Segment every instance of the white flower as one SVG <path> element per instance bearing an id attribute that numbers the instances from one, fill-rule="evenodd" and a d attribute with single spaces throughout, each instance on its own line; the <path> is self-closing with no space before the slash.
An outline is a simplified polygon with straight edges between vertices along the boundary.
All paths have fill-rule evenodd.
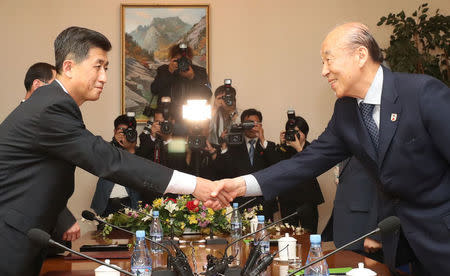
<path id="1" fill-rule="evenodd" d="M 113 214 L 112 213 L 108 215 L 107 220 L 111 220 L 113 218 Z"/>
<path id="2" fill-rule="evenodd" d="M 177 204 L 170 200 L 166 203 L 165 209 L 169 211 L 169 213 L 173 213 L 173 211 L 178 211 L 179 209 L 177 205 Z"/>
<path id="3" fill-rule="evenodd" d="M 148 215 L 146 215 L 143 219 L 142 217 L 142 221 L 144 221 L 144 222 L 152 219 L 152 216 Z"/>

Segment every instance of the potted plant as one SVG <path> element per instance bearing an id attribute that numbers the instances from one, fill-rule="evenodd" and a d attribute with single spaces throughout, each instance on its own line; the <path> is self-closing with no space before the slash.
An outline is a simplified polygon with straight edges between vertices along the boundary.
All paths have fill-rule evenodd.
<path id="1" fill-rule="evenodd" d="M 442 81 L 450 87 L 449 53 L 450 55 L 450 16 L 446 16 L 439 13 L 439 8 L 432 17 L 428 15 L 429 8 L 427 3 L 424 3 L 408 17 L 406 16 L 404 10 L 396 14 L 390 12 L 388 16 L 381 17 L 377 25 L 389 25 L 394 27 L 393 32 L 390 38 L 390 43 L 389 47 L 383 50 L 385 54 L 385 59 L 393 71 L 426 74 L 430 75 Z"/>

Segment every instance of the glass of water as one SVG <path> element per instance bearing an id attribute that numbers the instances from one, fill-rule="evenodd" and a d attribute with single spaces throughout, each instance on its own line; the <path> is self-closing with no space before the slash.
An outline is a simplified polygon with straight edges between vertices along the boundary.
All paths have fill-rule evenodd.
<path id="1" fill-rule="evenodd" d="M 296 255 L 294 256 L 290 256 L 294 254 L 288 254 L 288 260 L 289 270 L 295 270 L 299 269 L 302 265 L 302 248 L 300 243 L 297 243 L 296 246 L 296 250 L 295 248 Z"/>

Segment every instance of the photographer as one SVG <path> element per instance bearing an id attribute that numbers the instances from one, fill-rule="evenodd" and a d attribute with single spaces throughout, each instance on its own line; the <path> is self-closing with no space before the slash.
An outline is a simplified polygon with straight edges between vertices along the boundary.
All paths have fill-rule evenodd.
<path id="1" fill-rule="evenodd" d="M 236 106 L 236 90 L 231 85 L 231 79 L 226 79 L 224 85 L 220 86 L 215 90 L 214 97 L 214 105 L 212 111 L 212 116 L 209 128 L 209 135 L 208 140 L 213 144 L 220 145 L 221 137 L 224 131 L 230 128 L 231 125 L 240 123 L 239 112 Z"/>
<path id="2" fill-rule="evenodd" d="M 282 194 L 277 197 L 277 204 L 281 213 L 281 217 L 288 215 L 295 211 L 298 207 L 303 206 L 306 211 L 300 218 L 301 226 L 311 233 L 317 233 L 318 215 L 317 205 L 322 204 L 324 200 L 318 181 L 315 178 L 308 181 L 308 185 L 295 185 L 296 188 Z M 280 132 L 280 144 L 276 146 L 275 150 L 268 153 L 268 158 L 272 164 L 276 163 L 282 160 L 291 158 L 295 154 L 304 150 L 309 144 L 307 137 L 309 131 L 309 127 L 307 123 L 302 117 L 298 116 L 294 113 L 292 118 L 286 122 L 285 131 Z M 298 219 L 292 218 L 285 221 L 290 224 L 298 226 Z"/>
<path id="3" fill-rule="evenodd" d="M 107 216 L 123 208 L 123 205 L 129 206 L 134 209 L 138 208 L 139 193 L 131 189 L 102 178 L 99 178 L 91 204 L 91 208 L 100 216 Z M 111 142 L 115 147 L 125 150 L 133 154 L 136 154 L 136 140 L 137 136 L 136 129 L 136 121 L 134 117 L 129 117 L 126 115 L 119 115 L 114 122 L 114 135 Z"/>
<path id="4" fill-rule="evenodd" d="M 184 44 L 180 44 L 178 45 L 173 45 L 169 51 L 169 56 L 170 60 L 169 64 L 158 67 L 156 76 L 151 86 L 152 95 L 158 95 L 158 106 L 162 97 L 171 96 L 173 108 L 173 118 L 177 123 L 181 122 L 182 114 L 182 106 L 186 101 L 186 99 L 206 99 L 208 102 L 212 94 L 207 73 L 205 68 L 192 64 L 193 53 L 192 49 Z"/>
<path id="5" fill-rule="evenodd" d="M 269 153 L 275 151 L 275 142 L 267 141 L 264 136 L 264 130 L 262 126 L 262 113 L 255 109 L 247 109 L 242 112 L 241 117 L 241 122 L 253 122 L 253 128 L 243 130 L 243 143 L 235 145 L 224 143 L 222 145 L 222 149 L 216 160 L 217 171 L 220 178 L 231 178 L 261 170 L 271 165 L 270 159 L 267 158 Z M 264 215 L 268 218 L 273 218 L 274 204 L 275 203 L 264 201 L 263 197 L 258 197 L 258 199 L 248 206 L 250 207 L 261 204 L 264 204 Z M 248 198 L 237 198 L 235 201 L 241 204 L 248 200 Z"/>
<path id="6" fill-rule="evenodd" d="M 210 125 L 209 121 L 199 122 L 198 125 L 189 125 L 189 133 L 187 153 L 186 156 L 187 172 L 194 175 L 198 175 L 202 177 L 207 179 L 214 180 L 219 179 L 217 173 L 216 168 L 215 161 L 220 151 L 220 145 L 212 144 L 207 140 L 207 136 L 209 131 L 208 126 Z"/>

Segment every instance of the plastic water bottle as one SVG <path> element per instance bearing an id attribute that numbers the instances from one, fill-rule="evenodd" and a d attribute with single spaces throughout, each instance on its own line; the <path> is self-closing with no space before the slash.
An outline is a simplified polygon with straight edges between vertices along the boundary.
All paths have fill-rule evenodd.
<path id="1" fill-rule="evenodd" d="M 255 241 L 259 241 L 261 244 L 261 252 L 264 254 L 268 254 L 270 250 L 270 238 L 268 233 L 267 230 L 262 230 L 255 235 Z M 265 222 L 265 218 L 263 215 L 259 215 L 258 217 L 257 215 L 258 220 L 258 224 L 257 229 L 258 230 L 264 227 L 265 225 L 264 220 Z"/>
<path id="2" fill-rule="evenodd" d="M 131 271 L 134 275 L 139 276 L 151 276 L 152 272 L 152 261 L 147 248 L 146 244 L 145 235 L 145 231 L 139 229 L 136 233 L 136 241 L 131 259 Z"/>
<path id="3" fill-rule="evenodd" d="M 310 235 L 310 239 L 311 245 L 306 264 L 308 264 L 324 256 L 323 255 L 323 254 L 321 246 L 321 236 L 317 234 L 313 235 Z M 304 275 L 307 276 L 328 276 L 329 274 L 328 266 L 325 260 L 323 260 L 305 269 L 305 271 Z"/>
<path id="4" fill-rule="evenodd" d="M 233 203 L 233 212 L 231 218 L 231 235 L 233 240 L 235 240 L 241 237 L 242 233 L 242 223 L 241 216 L 238 210 L 238 203 Z"/>
<path id="5" fill-rule="evenodd" d="M 153 211 L 153 220 L 150 226 L 150 237 L 152 241 L 156 242 L 161 243 L 163 236 L 163 231 L 159 218 L 159 211 L 154 210 L 156 211 Z M 159 245 L 151 244 L 151 252 L 155 254 L 156 253 L 162 253 L 162 249 Z"/>

